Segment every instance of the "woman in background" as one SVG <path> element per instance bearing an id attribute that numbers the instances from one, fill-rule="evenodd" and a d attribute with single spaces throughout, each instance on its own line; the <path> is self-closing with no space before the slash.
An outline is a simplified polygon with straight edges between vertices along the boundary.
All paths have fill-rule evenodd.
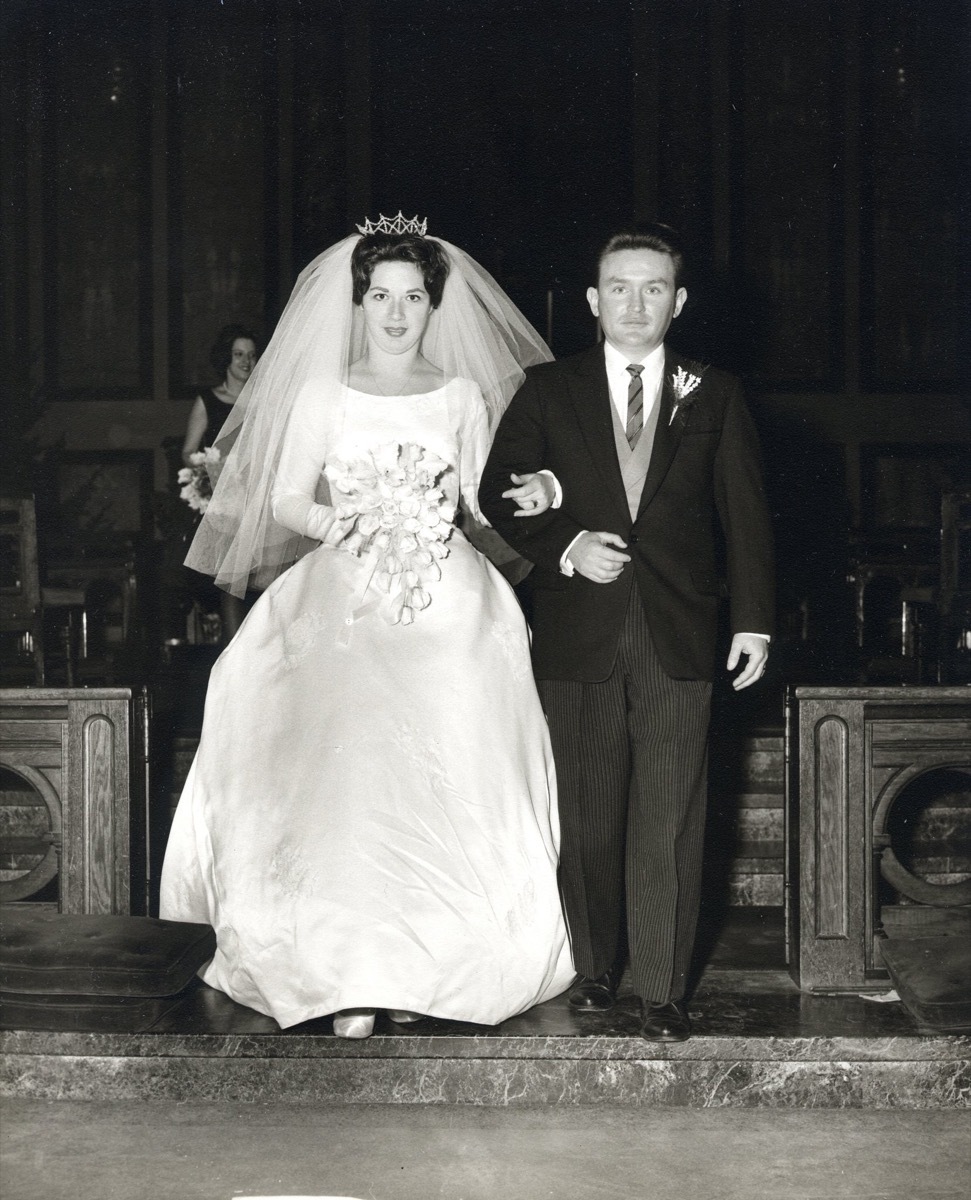
<path id="1" fill-rule="evenodd" d="M 182 451 L 182 461 L 187 466 L 192 466 L 192 454 L 214 446 L 221 430 L 244 386 L 250 377 L 258 357 L 256 336 L 242 324 L 226 324 L 219 332 L 209 354 L 210 363 L 221 383 L 200 392 L 190 411 Z M 242 599 L 222 590 L 218 597 L 224 645 L 236 634 L 245 614 L 245 605 Z"/>
<path id="2" fill-rule="evenodd" d="M 258 357 L 256 336 L 241 324 L 227 324 L 220 330 L 210 352 L 210 362 L 221 382 L 215 386 L 201 391 L 190 411 L 182 451 L 184 465 L 191 465 L 190 456 L 197 451 L 214 446 L 219 433 L 243 387 L 250 377 Z"/>

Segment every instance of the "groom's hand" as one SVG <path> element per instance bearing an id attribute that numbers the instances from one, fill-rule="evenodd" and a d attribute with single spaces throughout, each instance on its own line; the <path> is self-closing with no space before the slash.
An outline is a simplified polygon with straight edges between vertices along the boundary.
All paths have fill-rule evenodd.
<path id="1" fill-rule="evenodd" d="M 734 670 L 743 654 L 747 656 L 747 662 L 743 670 L 732 680 L 732 686 L 735 691 L 742 690 L 758 680 L 764 673 L 768 657 L 768 641 L 764 638 L 745 633 L 740 633 L 733 636 L 727 667 L 729 671 Z"/>
<path id="2" fill-rule="evenodd" d="M 525 473 L 521 475 L 513 473 L 510 478 L 516 486 L 502 493 L 503 498 L 513 500 L 519 507 L 513 515 L 519 517 L 541 515 L 555 502 L 555 483 L 551 475 L 540 473 Z"/>
<path id="3" fill-rule="evenodd" d="M 592 532 L 588 531 L 581 534 L 571 547 L 567 556 L 569 560 L 580 574 L 593 582 L 602 584 L 611 583 L 618 578 L 625 564 L 631 561 L 630 556 L 622 552 L 626 549 L 626 543 L 617 535 L 607 532 Z"/>

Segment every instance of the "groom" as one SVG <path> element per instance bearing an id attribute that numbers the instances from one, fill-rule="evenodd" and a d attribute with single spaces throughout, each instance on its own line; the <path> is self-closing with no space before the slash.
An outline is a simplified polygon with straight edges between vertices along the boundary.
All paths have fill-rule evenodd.
<path id="1" fill-rule="evenodd" d="M 655 1041 L 684 1041 L 691 1031 L 683 1000 L 699 905 L 706 794 L 707 740 L 719 595 L 728 594 L 733 636 L 727 663 L 736 691 L 749 686 L 764 674 L 773 619 L 771 529 L 761 479 L 756 435 L 735 377 L 679 357 L 663 341 L 688 296 L 681 281 L 683 255 L 672 229 L 653 224 L 613 236 L 602 249 L 588 300 L 606 341 L 564 361 L 532 367 L 500 423 L 480 488 L 481 508 L 500 534 L 535 565 L 532 578 L 534 669 L 550 728 L 559 784 L 562 894 L 579 978 L 570 994 L 570 1005 L 583 1012 L 611 1008 L 623 966 L 624 916 L 635 993 L 643 999 L 642 1036 Z"/>

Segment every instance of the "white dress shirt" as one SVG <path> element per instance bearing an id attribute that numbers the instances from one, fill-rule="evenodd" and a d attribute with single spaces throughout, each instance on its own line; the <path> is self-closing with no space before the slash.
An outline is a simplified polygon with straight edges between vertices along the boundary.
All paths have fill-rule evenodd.
<path id="1" fill-rule="evenodd" d="M 611 400 L 620 420 L 622 429 L 627 426 L 629 385 L 632 377 L 626 366 L 641 363 L 644 368 L 641 375 L 643 387 L 643 405 L 642 420 L 646 421 L 660 397 L 662 387 L 665 359 L 664 344 L 660 345 L 643 358 L 630 358 L 614 347 L 608 340 L 604 344 L 607 381 Z M 582 532 L 568 545 L 560 559 L 560 571 L 570 578 L 574 573 L 574 566 L 567 556 Z M 553 507 L 559 507 L 562 502 L 562 488 L 553 475 L 555 495 Z"/>
<path id="2" fill-rule="evenodd" d="M 664 345 L 659 345 L 643 359 L 629 358 L 607 341 L 605 345 L 605 358 L 608 386 L 612 402 L 618 414 L 622 429 L 627 427 L 629 386 L 632 378 L 626 366 L 639 363 L 643 365 L 641 376 L 643 387 L 643 421 L 647 420 L 659 400 L 662 386 L 665 361 Z"/>

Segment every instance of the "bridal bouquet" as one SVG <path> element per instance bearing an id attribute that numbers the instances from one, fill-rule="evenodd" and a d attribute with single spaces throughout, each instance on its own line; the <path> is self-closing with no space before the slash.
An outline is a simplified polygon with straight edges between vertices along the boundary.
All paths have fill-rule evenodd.
<path id="1" fill-rule="evenodd" d="M 178 496 L 200 514 L 205 513 L 212 495 L 212 476 L 221 459 L 219 450 L 214 447 L 209 447 L 189 455 L 191 465 L 180 469 L 177 476 L 178 483 L 182 485 Z"/>
<path id="2" fill-rule="evenodd" d="M 391 596 L 392 623 L 411 624 L 416 613 L 430 604 L 427 586 L 441 578 L 438 562 L 448 555 L 447 541 L 452 532 L 455 506 L 447 501 L 438 483 L 448 464 L 422 446 L 412 443 L 387 443 L 349 461 L 329 464 L 324 470 L 334 492 L 338 519 L 353 523 L 351 532 L 342 544 L 354 555 L 376 551 L 375 582 Z"/>

